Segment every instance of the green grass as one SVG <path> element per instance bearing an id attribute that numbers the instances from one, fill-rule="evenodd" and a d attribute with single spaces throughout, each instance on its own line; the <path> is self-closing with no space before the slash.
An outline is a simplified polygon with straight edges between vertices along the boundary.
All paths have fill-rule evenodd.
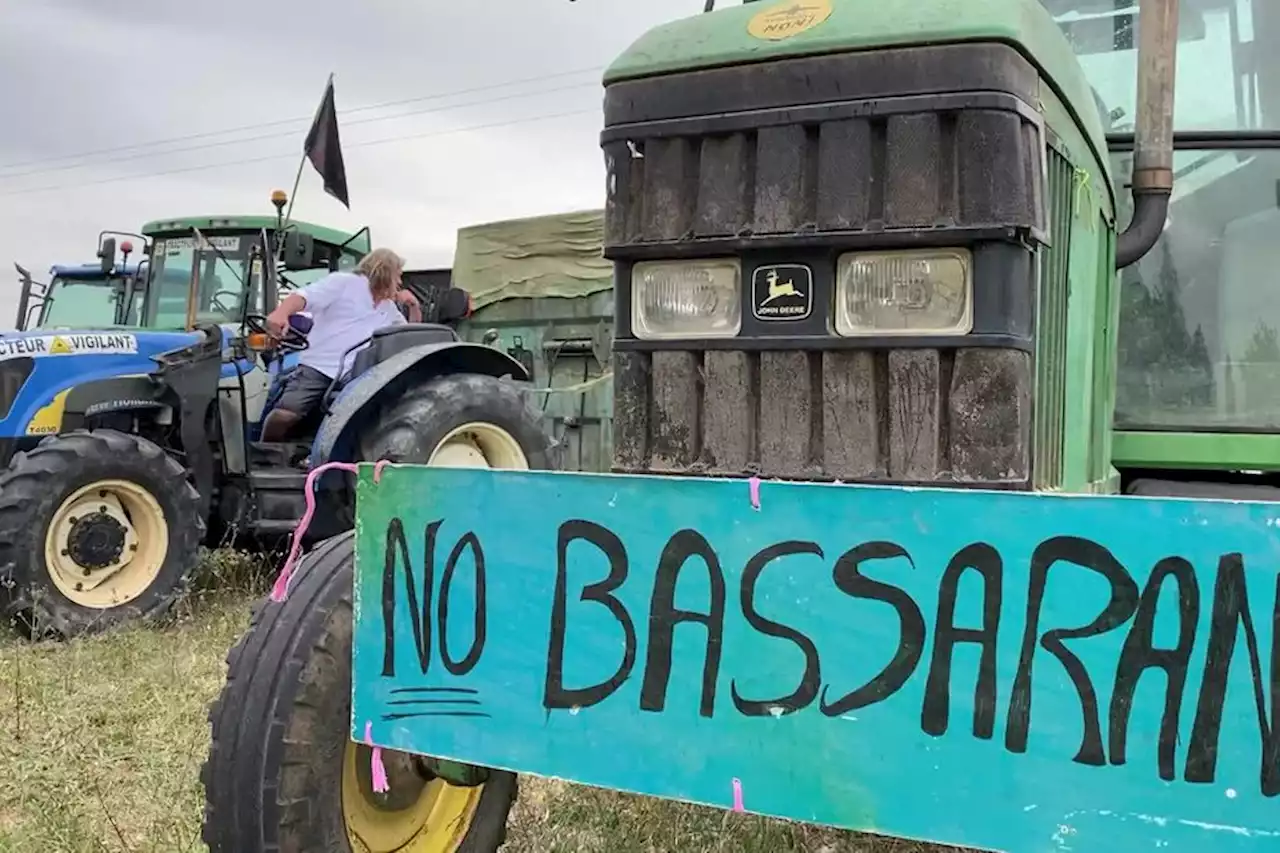
<path id="1" fill-rule="evenodd" d="M 164 627 L 131 629 L 65 644 L 30 644 L 0 633 L 0 717 L 7 729 L 0 741 L 0 850 L 4 853 L 171 853 L 206 850 L 199 838 L 204 793 L 197 776 L 208 746 L 207 707 L 224 682 L 224 654 L 247 626 L 250 605 L 265 587 L 265 571 L 222 551 L 211 558 L 211 577 Z M 559 782 L 524 777 L 504 850 L 513 853 L 860 853 L 912 853 L 935 848 L 574 786 Z"/>

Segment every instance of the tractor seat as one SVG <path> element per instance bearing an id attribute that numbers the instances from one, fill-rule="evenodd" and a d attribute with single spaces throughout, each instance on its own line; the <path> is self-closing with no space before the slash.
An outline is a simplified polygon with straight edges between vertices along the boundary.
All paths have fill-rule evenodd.
<path id="1" fill-rule="evenodd" d="M 353 378 L 362 374 L 370 368 L 405 350 L 422 345 L 456 341 L 460 338 L 452 327 L 435 323 L 409 323 L 385 327 L 374 332 L 368 345 L 356 354 L 348 376 Z"/>

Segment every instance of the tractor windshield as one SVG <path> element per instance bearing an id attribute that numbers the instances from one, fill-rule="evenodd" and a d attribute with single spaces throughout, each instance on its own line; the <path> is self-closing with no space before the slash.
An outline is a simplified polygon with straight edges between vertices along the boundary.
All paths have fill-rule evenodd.
<path id="1" fill-rule="evenodd" d="M 246 294 L 250 300 L 249 311 L 256 314 L 262 311 L 263 292 L 260 271 L 255 269 L 247 295 L 244 286 L 251 249 L 258 242 L 259 232 L 206 234 L 206 244 L 197 245 L 197 238 L 191 234 L 157 239 L 153 247 L 145 307 L 143 313 L 143 325 L 149 328 L 169 330 L 186 328 L 188 303 L 194 273 L 196 290 L 195 318 L 197 324 L 239 324 Z"/>
<path id="2" fill-rule="evenodd" d="M 125 296 L 125 280 L 118 277 L 114 279 L 66 277 L 54 276 L 46 291 L 38 323 L 38 327 L 81 329 L 100 328 L 119 324 L 121 303 Z"/>
<path id="3" fill-rule="evenodd" d="M 1140 262 L 1122 271 L 1116 423 L 1123 430 L 1226 431 L 1280 431 L 1280 239 L 1277 181 L 1280 176 L 1280 32 L 1280 0 L 1183 0 L 1180 10 L 1175 112 L 1175 182 L 1166 230 L 1156 246 Z M 1113 177 L 1121 206 L 1119 228 L 1128 224 L 1126 184 L 1130 173 L 1137 72 L 1137 0 L 1043 0 L 1076 50 L 1097 97 L 1111 141 Z"/>
<path id="4" fill-rule="evenodd" d="M 305 287 L 331 274 L 331 270 L 327 267 L 304 270 L 278 271 L 279 287 L 282 296 L 293 290 Z M 338 257 L 337 266 L 338 271 L 349 271 L 354 269 L 358 264 L 362 256 L 353 249 L 344 249 L 336 253 Z"/>

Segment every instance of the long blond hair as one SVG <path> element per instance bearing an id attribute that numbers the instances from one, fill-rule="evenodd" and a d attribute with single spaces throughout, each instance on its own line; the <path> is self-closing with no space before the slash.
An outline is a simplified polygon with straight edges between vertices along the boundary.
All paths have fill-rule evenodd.
<path id="1" fill-rule="evenodd" d="M 394 295 L 397 279 L 403 270 L 405 262 L 398 254 L 387 248 L 377 248 L 368 253 L 356 267 L 356 273 L 368 279 L 371 293 L 375 302 L 390 298 Z"/>

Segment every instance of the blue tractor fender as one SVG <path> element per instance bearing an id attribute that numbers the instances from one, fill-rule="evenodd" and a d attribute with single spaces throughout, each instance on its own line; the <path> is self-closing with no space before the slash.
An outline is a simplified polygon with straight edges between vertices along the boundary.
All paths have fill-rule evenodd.
<path id="1" fill-rule="evenodd" d="M 422 383 L 449 373 L 475 373 L 499 378 L 509 376 L 515 381 L 526 382 L 531 378 L 521 363 L 505 353 L 488 346 L 460 341 L 451 341 L 423 345 L 405 350 L 367 370 L 348 382 L 332 402 L 313 443 L 310 456 L 312 468 L 330 461 L 352 461 L 355 451 L 354 438 L 363 421 L 375 411 L 381 397 L 388 393 L 396 393 L 414 383 Z"/>

